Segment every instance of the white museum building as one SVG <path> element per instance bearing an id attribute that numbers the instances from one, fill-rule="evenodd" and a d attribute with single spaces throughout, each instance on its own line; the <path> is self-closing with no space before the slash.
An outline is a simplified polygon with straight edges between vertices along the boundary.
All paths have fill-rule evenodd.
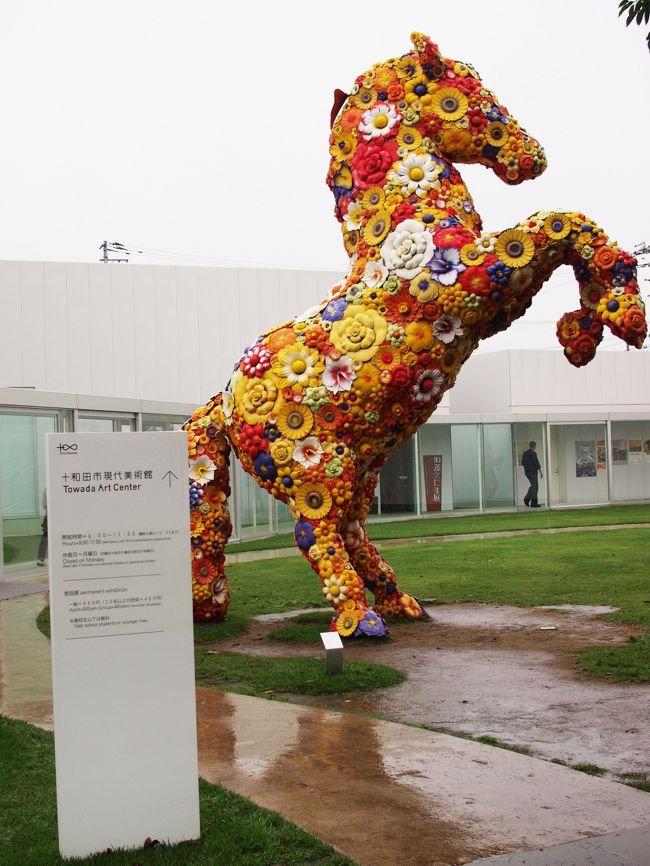
<path id="1" fill-rule="evenodd" d="M 34 567 L 41 529 L 45 480 L 45 436 L 47 432 L 177 430 L 194 409 L 223 389 L 242 351 L 269 327 L 290 319 L 325 298 L 341 274 L 325 271 L 2 261 L 0 265 L 0 484 L 4 567 L 8 572 Z M 527 483 L 518 459 L 530 440 L 535 440 L 545 477 L 540 485 L 540 503 L 552 508 L 650 500 L 650 351 L 627 351 L 603 349 L 587 368 L 572 369 L 559 349 L 482 352 L 471 357 L 435 413 L 414 438 L 393 454 L 384 467 L 373 512 L 380 518 L 522 508 Z M 292 524 L 288 509 L 258 488 L 237 466 L 232 465 L 234 537 L 243 538 L 287 529 Z"/>

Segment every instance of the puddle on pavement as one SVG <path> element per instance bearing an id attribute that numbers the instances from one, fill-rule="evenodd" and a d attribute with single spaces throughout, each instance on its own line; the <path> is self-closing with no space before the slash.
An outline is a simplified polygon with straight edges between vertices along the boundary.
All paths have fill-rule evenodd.
<path id="1" fill-rule="evenodd" d="M 598 606 L 561 606 L 557 608 L 522 608 L 476 604 L 456 604 L 429 606 L 430 622 L 398 623 L 391 642 L 372 645 L 345 645 L 345 659 L 387 663 L 408 673 L 408 680 L 401 685 L 356 696 L 288 697 L 293 701 L 310 706 L 368 714 L 445 731 L 495 738 L 510 745 L 529 748 L 533 754 L 570 763 L 592 763 L 612 772 L 650 772 L 650 731 L 643 720 L 650 717 L 650 686 L 613 684 L 580 674 L 575 667 L 575 654 L 584 645 L 620 645 L 642 630 L 627 625 L 597 618 L 612 609 Z M 266 622 L 219 648 L 259 655 L 320 655 L 320 647 L 279 645 L 264 638 L 272 626 Z"/>

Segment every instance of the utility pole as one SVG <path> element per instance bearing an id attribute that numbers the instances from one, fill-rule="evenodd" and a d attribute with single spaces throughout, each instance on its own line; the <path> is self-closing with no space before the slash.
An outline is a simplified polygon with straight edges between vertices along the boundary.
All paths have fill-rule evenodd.
<path id="1" fill-rule="evenodd" d="M 128 263 L 129 259 L 127 258 L 109 258 L 108 253 L 111 252 L 124 253 L 128 255 L 128 251 L 120 242 L 109 242 L 105 240 L 99 247 L 102 252 L 102 258 L 99 260 L 103 263 L 119 263 L 121 262 Z"/>

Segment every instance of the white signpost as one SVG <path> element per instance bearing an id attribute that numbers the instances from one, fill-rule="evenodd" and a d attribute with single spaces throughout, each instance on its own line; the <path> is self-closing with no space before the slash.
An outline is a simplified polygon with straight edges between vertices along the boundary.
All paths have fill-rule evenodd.
<path id="1" fill-rule="evenodd" d="M 186 442 L 185 432 L 169 433 L 49 434 L 47 480 L 55 742 L 59 843 L 62 857 L 84 856 L 109 848 L 142 846 L 147 838 L 171 843 L 200 837 L 190 566 Z"/>

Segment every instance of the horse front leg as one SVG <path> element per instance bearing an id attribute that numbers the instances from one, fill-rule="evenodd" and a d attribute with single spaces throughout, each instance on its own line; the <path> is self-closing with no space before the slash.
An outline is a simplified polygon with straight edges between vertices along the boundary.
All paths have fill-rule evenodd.
<path id="1" fill-rule="evenodd" d="M 535 295 L 558 267 L 566 264 L 573 267 L 579 286 L 581 306 L 576 310 L 565 314 L 558 322 L 557 335 L 567 358 L 575 366 L 584 366 L 593 358 L 605 327 L 629 345 L 641 348 L 647 333 L 644 307 L 636 279 L 636 260 L 609 238 L 594 221 L 577 212 L 538 212 L 513 228 L 498 233 L 484 234 L 476 243 L 481 261 L 466 270 L 473 272 L 462 276 L 465 283 L 485 287 L 488 304 L 496 302 L 497 307 L 488 322 L 479 326 L 479 336 L 484 337 L 505 329 L 526 311 Z"/>
<path id="2" fill-rule="evenodd" d="M 375 596 L 374 610 L 383 617 L 398 616 L 413 619 L 421 618 L 424 612 L 417 600 L 397 588 L 397 578 L 392 568 L 380 555 L 368 537 L 366 526 L 367 516 L 371 509 L 379 476 L 377 471 L 368 471 L 360 481 L 347 513 L 342 531 L 345 539 L 346 549 L 355 568 L 365 585 Z"/>

